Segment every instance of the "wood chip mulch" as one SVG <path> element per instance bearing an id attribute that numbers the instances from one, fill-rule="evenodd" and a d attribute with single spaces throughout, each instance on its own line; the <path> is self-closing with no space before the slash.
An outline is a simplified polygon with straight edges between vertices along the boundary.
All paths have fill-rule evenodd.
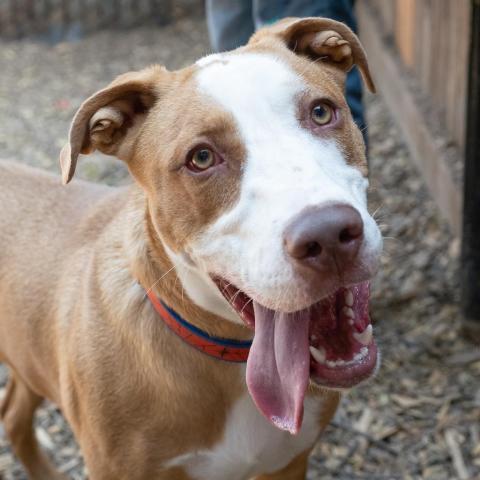
<path id="1" fill-rule="evenodd" d="M 431 199 L 380 97 L 368 97 L 367 102 L 370 129 L 371 209 L 382 228 L 385 238 L 385 251 L 380 272 L 373 287 L 372 314 L 376 336 L 382 352 L 382 364 L 377 376 L 367 384 L 354 390 L 345 398 L 335 419 L 316 446 L 307 479 L 364 480 L 429 479 L 433 480 L 480 479 L 480 348 L 461 336 L 460 327 L 458 273 L 459 241 L 453 238 Z M 173 67 L 188 63 L 208 50 L 205 25 L 193 16 L 184 16 L 173 25 L 160 29 L 145 28 L 122 32 L 100 32 L 76 43 L 53 46 L 24 42 L 0 44 L 0 67 L 2 74 L 0 89 L 0 157 L 11 158 L 56 171 L 56 156 L 65 139 L 69 121 L 80 101 L 119 73 L 158 61 Z M 51 404 L 38 411 L 36 430 L 42 445 L 53 457 L 59 468 L 73 479 L 85 479 L 85 473 L 78 449 L 60 412 Z M 125 182 L 126 173 L 116 162 L 93 159 L 81 165 L 81 177 L 115 184 Z M 27 477 L 13 455 L 0 425 L 0 472 L 5 480 L 23 480 Z M 0 365 L 0 398 L 6 379 L 6 369 Z"/>

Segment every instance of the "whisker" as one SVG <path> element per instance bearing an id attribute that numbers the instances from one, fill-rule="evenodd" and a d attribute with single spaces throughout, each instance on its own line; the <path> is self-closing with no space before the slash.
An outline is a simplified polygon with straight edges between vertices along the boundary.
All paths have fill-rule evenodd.
<path id="1" fill-rule="evenodd" d="M 231 303 L 233 304 L 236 299 L 240 293 L 243 293 L 239 290 L 237 290 L 237 291 L 230 300 Z"/>
<path id="2" fill-rule="evenodd" d="M 150 288 L 146 291 L 146 295 L 148 295 L 158 283 L 166 277 L 175 267 L 173 265 L 169 270 L 162 275 L 159 279 L 154 282 Z"/>
<path id="3" fill-rule="evenodd" d="M 230 283 L 229 283 L 227 284 L 223 287 L 222 288 L 221 290 L 223 294 L 228 294 L 227 290 L 228 288 L 229 287 L 233 285 Z"/>
<path id="4" fill-rule="evenodd" d="M 244 309 L 252 302 L 253 302 L 253 300 L 251 297 L 245 304 L 242 308 L 240 314 L 243 314 Z"/>
<path id="5" fill-rule="evenodd" d="M 377 207 L 375 211 L 371 214 L 372 218 L 376 219 L 375 218 L 377 213 L 382 209 L 384 205 L 382 204 Z"/>

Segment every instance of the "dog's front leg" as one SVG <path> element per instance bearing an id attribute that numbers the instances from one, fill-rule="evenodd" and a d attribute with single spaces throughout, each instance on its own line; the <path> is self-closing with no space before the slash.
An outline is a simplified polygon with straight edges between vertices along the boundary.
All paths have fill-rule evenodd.
<path id="1" fill-rule="evenodd" d="M 67 480 L 65 476 L 56 470 L 41 450 L 34 433 L 33 426 L 33 419 L 36 408 L 41 404 L 43 398 L 34 393 L 15 373 L 12 369 L 10 375 L 6 390 L 6 394 L 0 407 L 0 417 L 4 424 L 5 431 L 11 442 L 13 450 L 25 467 L 31 480 Z"/>

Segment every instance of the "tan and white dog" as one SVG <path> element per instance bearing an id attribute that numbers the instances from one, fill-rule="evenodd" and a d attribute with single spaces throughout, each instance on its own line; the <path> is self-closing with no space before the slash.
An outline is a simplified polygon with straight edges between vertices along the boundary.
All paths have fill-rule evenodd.
<path id="1" fill-rule="evenodd" d="M 362 135 L 353 122 L 343 94 L 346 70 L 357 64 L 370 90 L 374 89 L 363 50 L 356 36 L 344 25 L 326 18 L 287 19 L 256 33 L 245 47 L 226 53 L 207 56 L 190 67 L 173 73 L 159 66 L 125 74 L 82 104 L 73 121 L 69 143 L 60 156 L 64 183 L 71 181 L 79 154 L 99 150 L 125 161 L 136 183 L 130 188 L 111 188 L 79 181 L 66 188 L 52 175 L 11 163 L 0 162 L 0 359 L 10 366 L 10 376 L 0 413 L 15 452 L 33 480 L 62 479 L 39 449 L 32 430 L 32 415 L 44 397 L 60 405 L 80 444 L 91 480 L 190 480 L 305 479 L 308 453 L 336 409 L 340 393 L 372 375 L 378 362 L 368 312 L 368 281 L 376 270 L 383 239 L 366 206 L 367 166 Z"/>

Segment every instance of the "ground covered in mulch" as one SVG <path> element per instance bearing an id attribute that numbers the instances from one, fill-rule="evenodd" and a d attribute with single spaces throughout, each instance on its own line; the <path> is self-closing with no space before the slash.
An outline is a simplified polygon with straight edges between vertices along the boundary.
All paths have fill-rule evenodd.
<path id="1" fill-rule="evenodd" d="M 382 366 L 377 378 L 347 395 L 335 420 L 315 448 L 308 479 L 427 479 L 436 480 L 480 478 L 480 349 L 460 336 L 457 272 L 459 244 L 451 235 L 425 188 L 381 99 L 367 98 L 370 129 L 371 206 L 385 236 L 385 256 L 374 289 L 372 310 L 377 338 L 382 350 Z M 187 64 L 208 51 L 208 41 L 202 14 L 194 11 L 180 16 L 175 23 L 164 28 L 145 28 L 120 32 L 101 32 L 78 42 L 51 46 L 26 41 L 0 44 L 0 158 L 11 158 L 57 172 L 57 156 L 66 139 L 69 121 L 81 101 L 120 73 L 156 62 L 165 64 L 172 69 Z M 78 480 L 85 477 L 78 449 L 57 408 L 47 405 L 38 412 L 36 428 L 40 440 L 62 470 Z M 79 173 L 82 178 L 116 184 L 128 181 L 126 170 L 115 160 L 93 156 L 81 161 Z M 6 480 L 27 478 L 11 452 L 0 426 L 0 471 Z M 6 369 L 0 366 L 0 397 L 6 380 Z"/>

